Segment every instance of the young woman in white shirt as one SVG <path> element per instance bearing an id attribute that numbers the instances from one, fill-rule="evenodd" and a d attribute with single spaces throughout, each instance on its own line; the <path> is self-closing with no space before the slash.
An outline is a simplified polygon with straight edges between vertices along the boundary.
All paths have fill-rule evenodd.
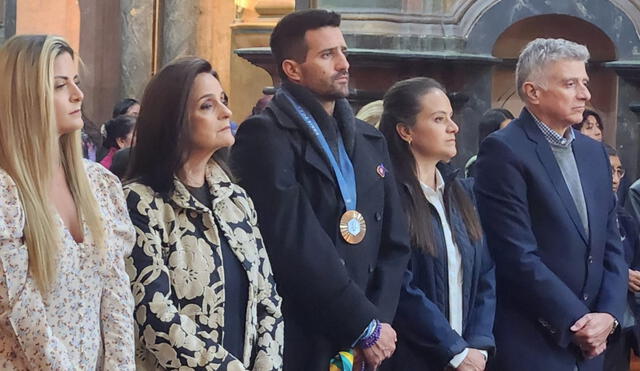
<path id="1" fill-rule="evenodd" d="M 474 205 L 470 180 L 459 178 L 456 170 L 447 164 L 456 154 L 456 138 L 459 128 L 452 118 L 453 110 L 443 87 L 433 79 L 421 77 L 398 82 L 385 94 L 380 129 L 386 137 L 408 223 L 412 246 L 412 257 L 402 285 L 398 309 L 393 326 L 398 334 L 398 344 L 390 365 L 395 370 L 484 370 L 488 356 L 495 348 L 492 332 L 495 303 L 495 285 L 493 263 L 484 242 L 481 226 Z"/>

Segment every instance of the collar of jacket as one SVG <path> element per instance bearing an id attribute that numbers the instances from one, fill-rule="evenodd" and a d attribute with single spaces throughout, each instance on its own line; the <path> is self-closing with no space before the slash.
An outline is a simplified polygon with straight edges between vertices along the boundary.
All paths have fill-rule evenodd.
<path id="1" fill-rule="evenodd" d="M 312 115 L 320 127 L 328 125 L 333 125 L 331 118 L 324 109 L 313 93 L 304 86 L 287 81 L 284 81 L 272 100 L 267 107 L 267 110 L 271 111 L 276 118 L 278 124 L 286 128 L 291 129 L 302 130 L 308 138 L 320 148 L 320 146 L 315 136 L 298 114 L 289 99 L 283 95 L 288 93 Z M 335 104 L 333 117 L 338 124 L 339 128 L 346 150 L 349 155 L 353 155 L 353 151 L 355 140 L 355 117 L 348 101 L 344 98 L 335 100 Z"/>
<path id="2" fill-rule="evenodd" d="M 459 175 L 460 169 L 456 168 L 448 163 L 438 162 L 436 167 L 440 172 L 443 179 L 445 188 Z M 400 182 L 401 185 L 410 191 L 409 183 L 406 179 Z"/>
<path id="3" fill-rule="evenodd" d="M 529 139 L 534 142 L 539 144 L 544 143 L 549 144 L 549 141 L 545 137 L 543 132 L 538 126 L 534 117 L 525 106 L 521 112 L 519 118 L 518 116 L 518 121 L 522 123 L 521 126 L 524 131 Z M 573 130 L 570 127 L 569 130 Z"/>
<path id="4" fill-rule="evenodd" d="M 225 199 L 230 198 L 233 192 L 233 184 L 223 169 L 212 158 L 207 165 L 205 172 L 205 182 L 209 185 L 209 189 L 213 197 L 212 208 Z M 210 208 L 204 205 L 193 196 L 191 194 L 181 180 L 174 176 L 174 190 L 171 195 L 170 201 L 180 208 L 195 210 L 201 212 L 211 212 Z"/>

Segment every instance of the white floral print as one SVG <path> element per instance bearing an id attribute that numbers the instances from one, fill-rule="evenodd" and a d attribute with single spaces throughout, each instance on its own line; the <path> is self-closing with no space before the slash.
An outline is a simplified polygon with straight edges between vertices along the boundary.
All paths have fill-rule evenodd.
<path id="1" fill-rule="evenodd" d="M 85 168 L 103 218 L 107 240 L 107 254 L 98 253 L 88 227 L 84 225 L 84 243 L 76 243 L 59 218 L 61 240 L 53 242 L 60 246 L 57 258 L 57 276 L 47 295 L 41 295 L 28 271 L 28 252 L 23 242 L 25 219 L 17 188 L 7 172 L 0 171 L 0 369 L 5 370 L 128 370 L 135 370 L 134 351 L 133 299 L 127 286 L 128 277 L 125 271 L 124 256 L 129 254 L 134 242 L 134 231 L 126 212 L 126 207 L 119 180 L 98 164 L 85 161 Z"/>

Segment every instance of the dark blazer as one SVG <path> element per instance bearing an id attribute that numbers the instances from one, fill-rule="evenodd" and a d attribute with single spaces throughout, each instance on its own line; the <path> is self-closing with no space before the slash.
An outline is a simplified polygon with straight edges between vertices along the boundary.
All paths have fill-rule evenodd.
<path id="1" fill-rule="evenodd" d="M 640 238 L 638 224 L 625 208 L 618 204 L 617 211 L 619 230 L 621 236 L 622 244 L 624 248 L 626 261 L 630 269 L 640 271 Z M 627 293 L 627 301 L 636 322 L 632 329 L 633 335 L 632 348 L 636 354 L 640 354 L 640 294 L 635 294 L 628 290 Z"/>
<path id="2" fill-rule="evenodd" d="M 364 240 L 353 246 L 343 241 L 339 231 L 339 219 L 346 209 L 331 167 L 314 137 L 298 117 L 283 92 L 279 90 L 264 112 L 245 121 L 239 128 L 231 156 L 233 170 L 255 203 L 261 229 L 273 268 L 279 292 L 283 298 L 283 313 L 286 320 L 284 370 L 328 370 L 330 360 L 339 350 L 348 349 L 374 317 L 390 324 L 396 311 L 401 280 L 409 255 L 407 229 L 393 176 L 384 138 L 375 128 L 355 118 L 345 99 L 336 101 L 335 112 L 345 144 L 355 171 L 357 191 L 357 209 L 365 218 L 367 231 Z M 297 99 L 302 101 L 320 124 L 331 120 L 311 93 L 302 87 L 290 86 Z"/>
<path id="3" fill-rule="evenodd" d="M 577 132 L 572 147 L 581 181 L 588 214 L 589 234 L 585 232 L 573 200 L 550 146 L 528 111 L 524 109 L 520 116 L 505 128 L 490 135 L 481 145 L 477 165 L 476 193 L 479 211 L 489 246 L 496 263 L 497 305 L 494 332 L 497 350 L 493 370 L 506 371 L 573 370 L 577 363 L 580 370 L 602 370 L 603 356 L 590 360 L 584 360 L 577 346 L 572 343 L 573 335 L 569 328 L 581 317 L 588 312 L 608 312 L 620 322 L 624 310 L 628 274 L 616 222 L 615 201 L 612 190 L 609 160 L 602 145 Z"/>
<path id="4" fill-rule="evenodd" d="M 394 370 L 403 370 L 442 371 L 453 357 L 468 347 L 486 350 L 491 354 L 494 349 L 493 327 L 495 308 L 495 288 L 494 265 L 484 240 L 474 241 L 470 239 L 459 209 L 452 206 L 449 219 L 449 223 L 458 248 L 461 254 L 463 273 L 463 308 L 462 337 L 451 328 L 449 321 L 449 291 L 448 282 L 447 253 L 443 227 L 437 211 L 428 203 L 423 206 L 429 208 L 433 217 L 432 224 L 423 226 L 434 230 L 434 242 L 437 249 L 435 256 L 427 253 L 417 247 L 412 248 L 410 263 L 401 288 L 400 299 L 394 325 L 398 335 L 398 344 L 392 361 Z M 455 182 L 465 189 L 473 201 L 472 186 L 472 179 L 459 179 L 449 166 L 440 163 L 439 167 L 447 188 Z M 410 202 L 410 188 L 405 184 L 400 184 L 400 197 L 406 202 Z"/>

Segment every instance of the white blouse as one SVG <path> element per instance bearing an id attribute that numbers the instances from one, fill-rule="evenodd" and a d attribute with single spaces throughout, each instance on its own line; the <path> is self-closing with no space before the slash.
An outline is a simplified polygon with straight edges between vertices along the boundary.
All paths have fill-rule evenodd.
<path id="1" fill-rule="evenodd" d="M 87 224 L 83 222 L 84 242 L 76 243 L 58 215 L 57 219 L 62 237 L 57 257 L 57 276 L 48 294 L 42 297 L 28 269 L 28 252 L 23 240 L 25 218 L 16 185 L 6 172 L 0 169 L 0 370 L 134 370 L 133 300 L 124 263 L 124 256 L 129 254 L 135 241 L 135 233 L 129 219 L 120 181 L 99 164 L 86 161 L 85 166 L 88 177 L 98 203 L 105 227 L 107 246 L 106 254 L 98 253 Z"/>

